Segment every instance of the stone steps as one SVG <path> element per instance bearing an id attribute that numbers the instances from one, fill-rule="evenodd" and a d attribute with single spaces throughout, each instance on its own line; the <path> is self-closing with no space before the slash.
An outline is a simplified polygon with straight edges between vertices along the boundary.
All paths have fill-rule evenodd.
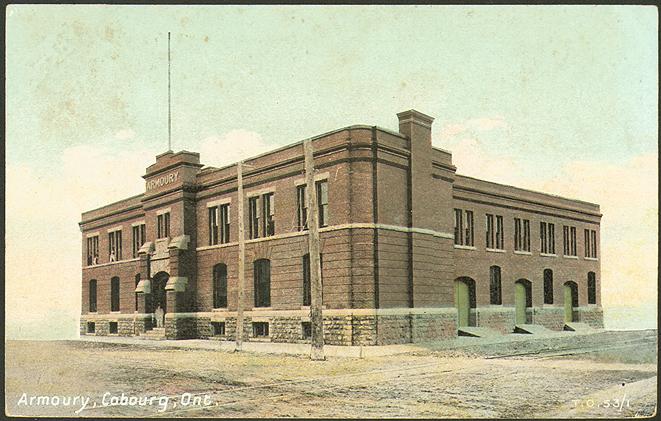
<path id="1" fill-rule="evenodd" d="M 575 322 L 570 322 L 572 323 L 567 322 L 564 326 L 563 330 L 567 331 L 582 332 L 595 332 L 596 330 L 592 327 L 589 325 L 585 323 Z"/>
<path id="2" fill-rule="evenodd" d="M 458 336 L 483 337 L 487 337 L 502 336 L 502 334 L 495 330 L 484 327 L 464 326 L 458 328 Z"/>
<path id="3" fill-rule="evenodd" d="M 164 340 L 166 339 L 165 332 L 165 328 L 155 328 L 146 331 L 138 336 L 142 339 L 157 340 Z"/>
<path id="4" fill-rule="evenodd" d="M 517 324 L 514 329 L 514 333 L 533 334 L 543 334 L 552 333 L 552 331 L 541 325 L 527 324 Z"/>

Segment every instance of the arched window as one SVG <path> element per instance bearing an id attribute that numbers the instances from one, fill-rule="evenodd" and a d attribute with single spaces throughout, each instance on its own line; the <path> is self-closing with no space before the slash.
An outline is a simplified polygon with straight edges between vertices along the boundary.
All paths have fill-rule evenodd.
<path id="1" fill-rule="evenodd" d="M 501 268 L 498 266 L 490 266 L 490 303 L 499 305 L 502 304 L 501 274 Z"/>
<path id="2" fill-rule="evenodd" d="M 113 277 L 111 280 L 111 311 L 120 311 L 120 279 L 117 277 Z"/>
<path id="3" fill-rule="evenodd" d="M 554 299 L 553 294 L 553 273 L 551 269 L 545 269 L 543 272 L 544 284 L 543 282 L 544 290 L 544 304 L 553 304 Z"/>
<path id="4" fill-rule="evenodd" d="M 588 304 L 596 304 L 596 276 L 594 272 L 588 272 L 587 287 L 588 285 Z"/>
<path id="5" fill-rule="evenodd" d="M 97 310 L 97 281 L 94 279 L 89 281 L 89 312 L 96 312 Z"/>
<path id="6" fill-rule="evenodd" d="M 270 277 L 270 261 L 266 259 L 259 259 L 254 262 L 254 289 L 255 307 L 268 307 L 271 305 L 270 294 L 270 285 L 271 281 Z"/>
<path id="7" fill-rule="evenodd" d="M 311 306 L 311 287 L 310 264 L 310 258 L 309 253 L 303 256 L 303 306 Z M 322 283 L 323 281 L 323 256 L 324 255 L 320 254 L 320 265 L 322 269 Z"/>
<path id="8" fill-rule="evenodd" d="M 227 307 L 227 266 L 221 262 L 220 264 L 216 264 L 213 268 L 213 308 L 223 308 Z"/>
<path id="9" fill-rule="evenodd" d="M 139 273 L 135 275 L 135 284 L 136 290 L 141 279 L 141 277 L 140 273 Z M 135 311 L 138 311 L 138 294 L 136 291 L 135 296 Z"/>

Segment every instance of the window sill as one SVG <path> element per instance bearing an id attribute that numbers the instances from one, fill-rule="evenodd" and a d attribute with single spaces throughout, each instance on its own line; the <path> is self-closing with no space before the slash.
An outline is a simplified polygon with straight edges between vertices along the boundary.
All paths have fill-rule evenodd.
<path id="1" fill-rule="evenodd" d="M 228 307 L 214 307 L 213 309 L 212 307 L 212 312 L 224 312 L 228 311 Z"/>
<path id="2" fill-rule="evenodd" d="M 110 311 L 110 314 L 121 314 L 121 311 Z"/>
<path id="3" fill-rule="evenodd" d="M 584 260 L 593 261 L 598 261 L 598 258 L 589 257 L 585 257 Z"/>
<path id="4" fill-rule="evenodd" d="M 457 245 L 455 243 L 454 248 L 458 249 L 471 250 L 477 250 L 475 246 Z"/>
<path id="5" fill-rule="evenodd" d="M 540 253 L 540 256 L 545 257 L 558 257 L 557 254 L 544 253 Z"/>
<path id="6" fill-rule="evenodd" d="M 93 265 L 88 265 L 84 267 L 86 268 L 94 268 L 108 266 L 117 264 L 121 263 L 125 263 L 139 260 L 139 258 L 130 258 L 132 259 L 128 259 L 111 262 L 104 263 Z"/>
<path id="7" fill-rule="evenodd" d="M 578 260 L 578 256 L 564 255 L 563 254 L 563 258 L 572 259 Z"/>
<path id="8" fill-rule="evenodd" d="M 271 342 L 271 338 L 269 337 L 252 337 L 251 336 L 250 341 L 255 342 Z"/>
<path id="9" fill-rule="evenodd" d="M 273 308 L 269 306 L 270 307 L 254 307 L 253 306 L 252 311 L 269 311 L 273 310 Z"/>
<path id="10" fill-rule="evenodd" d="M 514 254 L 523 255 L 532 255 L 532 253 L 528 251 L 522 251 L 516 250 L 515 249 Z"/>
<path id="11" fill-rule="evenodd" d="M 506 250 L 504 249 L 500 249 L 486 248 L 485 250 L 488 252 L 502 253 L 506 253 Z"/>

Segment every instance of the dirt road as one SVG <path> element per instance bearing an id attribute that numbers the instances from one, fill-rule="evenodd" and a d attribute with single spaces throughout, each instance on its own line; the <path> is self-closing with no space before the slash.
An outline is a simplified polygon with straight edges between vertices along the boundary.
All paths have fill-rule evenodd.
<path id="1" fill-rule="evenodd" d="M 10 415 L 101 416 L 324 417 L 501 417 L 521 418 L 542 417 L 619 417 L 652 414 L 656 407 L 656 331 L 627 335 L 597 334 L 581 345 L 584 352 L 573 352 L 565 343 L 536 341 L 532 344 L 517 344 L 513 350 L 506 343 L 477 347 L 467 351 L 431 349 L 421 353 L 362 359 L 335 358 L 324 362 L 313 362 L 304 357 L 222 352 L 205 350 L 176 350 L 146 345 L 130 345 L 67 341 L 11 341 L 6 343 L 6 409 Z M 83 397 L 90 399 L 81 412 Z M 76 404 L 71 404 L 73 396 L 80 396 Z M 619 344 L 613 338 L 622 337 Z"/>

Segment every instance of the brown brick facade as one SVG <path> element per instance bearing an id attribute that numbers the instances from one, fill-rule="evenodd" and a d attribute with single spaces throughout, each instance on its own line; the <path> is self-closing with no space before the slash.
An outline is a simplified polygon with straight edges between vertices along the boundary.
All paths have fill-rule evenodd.
<path id="1" fill-rule="evenodd" d="M 316 179 L 328 182 L 328 225 L 320 228 L 325 338 L 327 344 L 375 345 L 426 341 L 456 336 L 455 279 L 470 278 L 474 284 L 474 307 L 469 316 L 472 324 L 510 333 L 515 325 L 515 281 L 525 278 L 531 285 L 531 305 L 527 310 L 529 321 L 560 331 L 564 325 L 564 282 L 571 281 L 577 285 L 578 297 L 574 320 L 602 327 L 599 259 L 584 258 L 583 229 L 595 230 L 598 237 L 601 214 L 597 205 L 515 188 L 457 175 L 450 152 L 431 147 L 431 118 L 415 111 L 400 113 L 399 133 L 371 126 L 352 126 L 314 137 Z M 116 326 L 118 335 L 138 335 L 153 328 L 152 314 L 157 305 L 166 306 L 165 337 L 173 339 L 194 338 L 235 339 L 238 271 L 237 166 L 203 168 L 196 153 L 170 151 L 158 156 L 155 163 L 146 169 L 145 193 L 83 214 L 81 224 L 83 249 L 81 334 L 88 334 L 88 323 L 94 323 L 95 335 L 108 335 Z M 248 227 L 248 198 L 273 192 L 275 236 L 246 239 L 244 322 L 246 340 L 267 340 L 275 342 L 307 342 L 303 324 L 309 321 L 309 309 L 303 302 L 303 256 L 308 252 L 308 231 L 298 231 L 297 187 L 305 180 L 302 142 L 244 161 L 244 225 Z M 254 262 L 260 258 L 270 261 L 270 307 L 254 308 Z M 209 207 L 229 204 L 229 243 L 211 245 L 209 233 Z M 474 219 L 474 245 L 456 247 L 454 243 L 454 208 L 471 211 Z M 487 213 L 504 217 L 504 250 L 486 250 L 485 221 Z M 227 307 L 213 308 L 213 267 L 221 262 L 227 269 Z M 514 217 L 530 221 L 530 253 L 514 253 Z M 540 222 L 555 223 L 555 255 L 542 255 L 540 245 Z M 563 257 L 563 225 L 576 227 L 577 257 Z M 490 266 L 500 266 L 502 304 L 490 304 Z M 109 231 L 122 229 L 122 256 L 119 262 L 109 262 Z M 133 254 L 132 225 L 145 223 L 146 238 L 138 253 Z M 99 237 L 98 264 L 87 265 L 87 237 Z M 543 270 L 553 270 L 553 303 L 544 303 Z M 111 278 L 119 277 L 119 312 L 111 312 Z M 169 214 L 169 236 L 157 239 L 159 215 Z M 588 303 L 588 272 L 596 273 L 596 304 Z M 253 338 L 253 323 L 269 323 L 267 338 Z M 90 280 L 96 280 L 96 312 L 89 312 Z M 224 335 L 213 335 L 219 323 L 224 323 Z"/>

